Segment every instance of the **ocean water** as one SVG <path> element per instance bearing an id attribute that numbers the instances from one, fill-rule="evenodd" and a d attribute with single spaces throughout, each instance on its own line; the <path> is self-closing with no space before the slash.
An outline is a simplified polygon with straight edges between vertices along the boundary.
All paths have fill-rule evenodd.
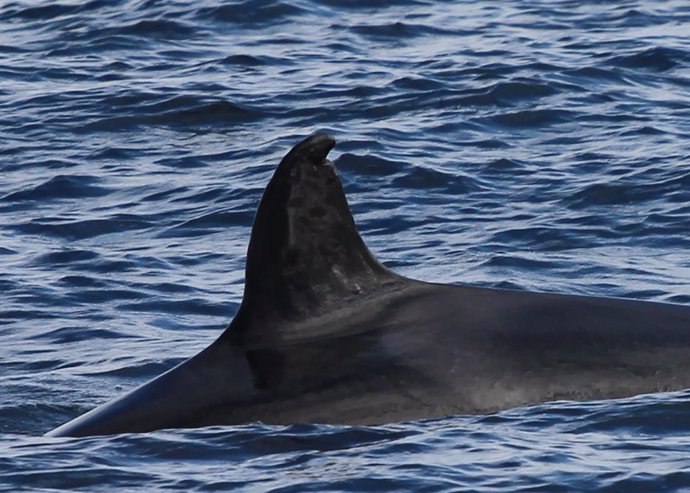
<path id="1" fill-rule="evenodd" d="M 247 425 L 76 439 L 42 438 L 44 432 L 150 379 L 208 345 L 230 321 L 242 297 L 244 258 L 255 207 L 276 163 L 295 142 L 317 130 L 333 134 L 339 143 L 332 153 L 364 240 L 382 261 L 402 274 L 424 280 L 690 304 L 690 5 L 686 0 L 600 1 L 247 0 L 243 1 L 11 1 L 0 4 L 0 461 L 1 491 L 218 491 L 234 489 L 250 491 L 679 491 L 690 488 L 690 391 L 606 401 L 548 403 L 485 416 L 461 416 L 376 427 Z"/>

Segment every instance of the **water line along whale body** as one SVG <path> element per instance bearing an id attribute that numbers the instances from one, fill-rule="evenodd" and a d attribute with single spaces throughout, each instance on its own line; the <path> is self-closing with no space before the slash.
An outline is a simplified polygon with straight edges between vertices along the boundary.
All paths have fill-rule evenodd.
<path id="1" fill-rule="evenodd" d="M 256 213 L 247 254 L 244 298 L 230 326 L 208 348 L 148 383 L 47 433 L 52 436 L 84 436 L 246 422 L 374 424 L 468 413 L 486 413 L 527 404 L 560 399 L 611 398 L 690 387 L 690 306 L 629 300 L 527 292 L 421 282 L 398 275 L 379 263 L 367 248 L 357 230 L 336 170 L 326 157 L 336 142 L 328 135 L 314 135 L 297 144 L 280 162 L 264 193 Z"/>

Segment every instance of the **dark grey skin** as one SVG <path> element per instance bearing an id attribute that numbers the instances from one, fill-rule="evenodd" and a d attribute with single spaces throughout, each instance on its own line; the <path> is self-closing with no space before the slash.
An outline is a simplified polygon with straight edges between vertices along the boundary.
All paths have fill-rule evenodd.
<path id="1" fill-rule="evenodd" d="M 283 159 L 267 187 L 257 211 L 247 255 L 245 291 L 241 307 L 225 332 L 204 351 L 150 382 L 51 431 L 49 436 L 80 436 L 152 431 L 158 429 L 255 422 L 282 424 L 301 423 L 377 424 L 466 413 L 487 413 L 522 405 L 560 399 L 611 398 L 690 387 L 690 307 L 669 304 L 434 284 L 404 278 L 387 269 L 374 258 L 358 234 L 339 179 L 326 156 L 336 143 L 329 135 L 315 135 L 300 143 Z"/>

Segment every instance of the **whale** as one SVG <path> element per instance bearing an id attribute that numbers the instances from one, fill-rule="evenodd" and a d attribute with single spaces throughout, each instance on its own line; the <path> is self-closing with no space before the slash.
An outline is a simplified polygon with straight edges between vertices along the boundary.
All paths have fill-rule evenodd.
<path id="1" fill-rule="evenodd" d="M 244 293 L 240 306 L 228 327 L 206 349 L 147 383 L 50 431 L 48 436 L 84 436 L 147 432 L 167 428 L 191 428 L 212 425 L 321 423 L 351 425 L 373 425 L 455 415 L 491 413 L 520 406 L 558 400 L 607 399 L 690 388 L 690 307 L 676 304 L 424 282 L 399 275 L 380 263 L 366 246 L 357 229 L 335 166 L 326 158 L 335 145 L 333 137 L 317 133 L 296 144 L 279 163 L 259 202 L 247 248 Z"/>

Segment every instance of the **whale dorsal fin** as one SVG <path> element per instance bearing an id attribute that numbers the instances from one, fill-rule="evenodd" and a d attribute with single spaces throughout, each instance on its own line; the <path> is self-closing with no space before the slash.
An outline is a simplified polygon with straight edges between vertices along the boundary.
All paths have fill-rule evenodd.
<path id="1" fill-rule="evenodd" d="M 245 278 L 245 290 L 241 306 L 226 334 L 233 342 L 242 344 L 256 341 L 281 339 L 281 326 L 292 326 L 310 318 L 321 316 L 347 300 L 369 295 L 402 279 L 376 260 L 364 243 L 357 230 L 340 181 L 332 164 L 326 156 L 336 143 L 331 136 L 319 134 L 310 137 L 297 144 L 281 161 L 265 190 L 255 217 L 247 254 Z"/>

